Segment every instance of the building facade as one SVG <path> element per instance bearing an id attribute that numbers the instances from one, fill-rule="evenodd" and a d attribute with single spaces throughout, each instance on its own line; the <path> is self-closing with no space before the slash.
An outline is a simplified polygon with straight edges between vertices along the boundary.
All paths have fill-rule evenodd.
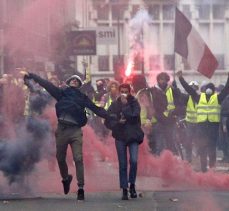
<path id="1" fill-rule="evenodd" d="M 78 56 L 77 60 L 79 61 L 86 58 L 90 64 L 93 80 L 103 77 L 111 77 L 119 73 L 121 65 L 127 66 L 129 56 L 132 50 L 130 37 L 132 34 L 130 23 L 134 20 L 141 9 L 146 10 L 150 18 L 142 24 L 140 36 L 136 37 L 137 42 L 144 48 L 143 56 L 136 56 L 134 60 L 134 70 L 138 73 L 143 73 L 154 78 L 157 73 L 161 71 L 168 71 L 173 75 L 175 70 L 183 69 L 187 80 L 196 80 L 200 82 L 204 80 L 208 81 L 208 79 L 201 75 L 196 70 L 191 70 L 187 62 L 174 53 L 174 49 L 175 7 L 177 6 L 190 20 L 214 54 L 219 62 L 219 66 L 211 80 L 217 84 L 224 83 L 226 79 L 227 72 L 229 68 L 229 41 L 229 1 L 225 0 L 205 0 L 201 1 L 189 0 L 172 1 L 164 0 L 84 0 L 86 1 L 76 0 L 76 12 L 77 14 L 76 19 L 78 20 L 81 30 L 92 28 L 112 27 L 116 28 L 117 36 L 117 43 L 97 44 L 97 55 L 86 57 Z M 78 67 L 80 70 L 80 61 Z"/>
<path id="2" fill-rule="evenodd" d="M 43 70 L 46 66 L 46 64 L 52 64 L 51 58 L 52 50 L 52 38 L 55 33 L 58 34 L 63 26 L 75 20 L 75 0 L 42 0 L 38 1 L 30 0 L 1 0 L 0 3 L 0 74 L 13 72 L 15 68 L 24 66 L 32 69 L 37 68 Z"/>

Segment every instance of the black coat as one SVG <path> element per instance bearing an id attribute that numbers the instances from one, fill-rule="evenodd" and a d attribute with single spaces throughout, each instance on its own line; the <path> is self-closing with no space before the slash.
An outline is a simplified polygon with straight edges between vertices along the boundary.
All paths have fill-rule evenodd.
<path id="1" fill-rule="evenodd" d="M 56 113 L 57 117 L 59 117 L 64 113 L 68 112 L 67 113 L 73 117 L 78 124 L 76 124 L 80 127 L 84 126 L 86 124 L 87 120 L 85 109 L 85 108 L 89 108 L 91 110 L 97 115 L 101 117 L 106 118 L 107 117 L 107 113 L 104 109 L 97 106 L 83 93 L 77 88 L 70 87 L 62 88 L 57 87 L 50 82 L 41 78 L 38 76 L 34 74 L 30 73 L 28 77 L 32 79 L 36 82 L 41 86 L 46 89 L 49 94 L 57 100 L 56 107 Z"/>
<path id="2" fill-rule="evenodd" d="M 128 103 L 125 105 L 121 103 L 120 97 L 116 100 L 112 102 L 112 103 L 108 109 L 108 113 L 109 117 L 110 118 L 106 119 L 105 124 L 108 128 L 112 130 L 112 135 L 116 140 L 123 141 L 127 143 L 133 142 L 142 143 L 144 136 L 144 134 L 141 128 L 140 115 L 140 106 L 136 98 L 130 95 L 129 95 L 127 99 L 128 99 Z M 126 123 L 121 123 L 119 122 L 122 116 L 126 119 Z"/>

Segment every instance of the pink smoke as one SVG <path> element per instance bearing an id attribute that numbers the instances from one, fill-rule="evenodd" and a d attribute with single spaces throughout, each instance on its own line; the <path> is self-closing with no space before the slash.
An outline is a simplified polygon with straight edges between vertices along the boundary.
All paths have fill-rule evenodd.
<path id="1" fill-rule="evenodd" d="M 192 166 L 186 162 L 175 156 L 169 151 L 164 151 L 160 157 L 155 157 L 150 154 L 148 146 L 146 140 L 140 148 L 139 157 L 139 175 L 151 177 L 158 177 L 165 181 L 167 184 L 177 188 L 202 189 L 221 189 L 225 190 L 229 189 L 229 176 L 226 174 L 211 171 L 211 170 L 206 173 L 195 172 L 192 168 Z"/>

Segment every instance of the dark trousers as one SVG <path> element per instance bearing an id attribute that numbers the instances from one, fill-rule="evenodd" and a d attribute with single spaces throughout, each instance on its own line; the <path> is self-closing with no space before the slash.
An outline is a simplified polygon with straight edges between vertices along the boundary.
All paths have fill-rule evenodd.
<path id="1" fill-rule="evenodd" d="M 155 141 L 156 155 L 160 155 L 162 151 L 166 149 L 169 150 L 175 154 L 177 154 L 177 150 L 175 146 L 175 135 L 176 129 L 174 124 L 166 125 L 161 123 L 157 123 L 153 128 L 152 134 L 152 138 L 156 140 Z"/>
<path id="2" fill-rule="evenodd" d="M 197 143 L 198 151 L 200 158 L 201 168 L 202 172 L 206 172 L 208 163 L 207 162 L 207 157 L 209 160 L 209 166 L 210 168 L 215 166 L 216 160 L 216 146 L 218 135 L 219 124 L 218 123 L 204 122 L 202 123 L 198 123 L 197 128 L 198 126 L 198 139 L 196 143 Z"/>
<path id="3" fill-rule="evenodd" d="M 67 177 L 68 175 L 68 167 L 66 161 L 66 157 L 68 145 L 70 145 L 72 151 L 73 157 L 75 163 L 77 180 L 78 180 L 78 186 L 83 188 L 84 184 L 84 168 L 83 163 L 82 142 L 82 129 L 76 126 L 66 126 L 59 124 L 58 123 L 58 127 L 56 131 L 56 156 L 58 163 L 60 171 L 60 173 L 63 179 Z"/>
<path id="4" fill-rule="evenodd" d="M 223 151 L 223 160 L 227 162 L 229 161 L 229 132 L 228 134 L 229 128 L 227 124 L 227 132 L 224 132 L 222 126 L 222 124 L 220 124 L 219 129 L 219 137 L 217 147 L 218 145 L 219 149 Z"/>
<path id="5" fill-rule="evenodd" d="M 119 174 L 120 188 L 128 188 L 128 180 L 129 182 L 131 184 L 135 184 L 137 172 L 137 168 L 138 152 L 138 143 L 134 142 L 130 144 L 127 145 L 126 143 L 122 141 L 116 140 L 115 143 L 116 148 L 118 157 L 119 165 Z M 129 162 L 130 162 L 129 175 L 129 179 L 128 179 L 128 175 L 127 156 L 127 149 L 129 149 L 129 153 L 130 157 Z"/>
<path id="6" fill-rule="evenodd" d="M 186 129 L 186 135 L 184 144 L 185 150 L 185 159 L 189 162 L 191 163 L 192 161 L 192 152 L 194 143 L 198 140 L 197 129 L 197 123 L 191 123 L 187 122 L 186 125 L 187 126 Z"/>

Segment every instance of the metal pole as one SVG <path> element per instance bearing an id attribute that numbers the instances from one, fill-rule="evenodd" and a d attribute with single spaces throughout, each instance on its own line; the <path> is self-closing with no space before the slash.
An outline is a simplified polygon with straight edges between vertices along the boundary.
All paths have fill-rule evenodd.
<path id="1" fill-rule="evenodd" d="M 4 0 L 2 0 L 0 5 L 2 9 L 1 11 L 2 13 L 0 19 L 1 17 L 0 24 L 0 75 L 3 75 L 4 73 L 4 28 L 6 17 L 6 1 Z"/>
<path id="2" fill-rule="evenodd" d="M 144 37 L 143 30 L 144 30 L 142 27 L 141 34 L 142 48 L 142 53 L 143 51 L 142 56 L 142 75 L 146 74 L 145 73 L 144 66 Z"/>
<path id="3" fill-rule="evenodd" d="M 121 53 L 120 52 L 120 13 L 118 9 L 117 25 L 118 40 L 118 59 L 120 60 Z"/>

